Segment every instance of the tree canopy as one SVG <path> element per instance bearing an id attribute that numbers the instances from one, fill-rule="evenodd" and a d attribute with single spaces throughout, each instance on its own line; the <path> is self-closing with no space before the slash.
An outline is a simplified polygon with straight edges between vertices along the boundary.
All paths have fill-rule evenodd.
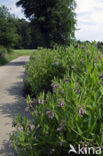
<path id="1" fill-rule="evenodd" d="M 0 9 L 0 45 L 4 46 L 5 47 L 12 47 L 16 44 L 18 40 L 18 36 L 16 32 L 16 28 L 13 23 L 13 20 L 14 16 L 10 14 L 10 13 L 7 7 L 3 6 L 1 6 Z"/>
<path id="2" fill-rule="evenodd" d="M 29 22 L 24 19 L 15 18 L 14 25 L 15 23 L 16 30 L 19 37 L 19 41 L 15 46 L 16 49 L 26 49 L 35 48 L 31 46 L 32 42 L 31 38 L 32 40 L 31 33 L 31 27 Z"/>
<path id="3" fill-rule="evenodd" d="M 34 38 L 39 45 L 44 46 L 50 47 L 51 46 L 55 43 L 57 44 L 66 45 L 73 39 L 74 35 L 75 27 L 75 23 L 76 23 L 74 10 L 76 5 L 75 2 L 75 0 L 40 0 L 20 0 L 17 2 L 17 6 L 22 6 L 22 7 L 27 18 L 31 21 L 34 31 Z"/>

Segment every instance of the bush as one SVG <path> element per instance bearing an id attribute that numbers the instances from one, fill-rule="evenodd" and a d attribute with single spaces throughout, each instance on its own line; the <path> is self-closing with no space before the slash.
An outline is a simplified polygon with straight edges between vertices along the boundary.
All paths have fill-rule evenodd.
<path id="1" fill-rule="evenodd" d="M 84 47 L 79 47 L 76 49 L 72 46 L 64 51 L 61 49 L 55 51 L 56 58 L 59 58 L 64 69 L 66 69 L 66 74 L 62 78 L 56 77 L 51 81 L 52 93 L 48 91 L 45 97 L 45 92 L 41 92 L 40 95 L 35 98 L 31 98 L 28 96 L 27 100 L 27 104 L 26 111 L 29 111 L 32 116 L 32 120 L 24 119 L 19 115 L 15 121 L 16 122 L 17 132 L 12 134 L 11 141 L 14 149 L 22 156 L 51 156 L 64 156 L 71 155 L 71 152 L 69 155 L 68 153 L 71 143 L 76 149 L 79 143 L 83 147 L 85 153 L 85 145 L 92 147 L 103 147 L 103 119 L 102 117 L 103 107 L 102 103 L 103 99 L 103 57 L 97 50 L 94 46 L 89 45 Z M 48 68 L 53 66 L 51 64 L 56 62 L 50 58 L 54 57 L 54 51 L 52 54 L 49 50 L 47 57 L 46 54 L 42 56 L 43 58 L 41 63 L 40 53 L 39 52 L 34 55 L 31 60 L 36 67 L 37 71 L 41 69 L 37 74 L 38 79 L 40 84 L 42 84 L 42 77 L 42 73 L 44 75 L 43 69 L 38 67 L 44 67 L 45 63 L 49 62 Z M 30 71 L 31 65 L 30 63 L 27 69 Z M 29 81 L 31 76 L 32 78 L 35 74 L 29 75 Z M 38 91 L 36 83 L 36 87 L 35 91 Z M 40 74 L 41 79 L 38 78 Z"/>
<path id="2" fill-rule="evenodd" d="M 6 63 L 7 61 L 5 58 L 5 54 L 9 51 L 3 46 L 0 46 L 0 65 L 2 65 Z"/>
<path id="3" fill-rule="evenodd" d="M 31 96 L 35 96 L 40 94 L 40 92 L 45 91 L 43 92 L 47 93 L 47 91 L 52 91 L 51 84 L 51 80 L 55 79 L 54 78 L 54 77 L 63 78 L 63 77 L 66 72 L 66 67 L 64 63 L 61 58 L 60 53 L 59 55 L 58 51 L 53 50 L 53 51 L 45 49 L 43 49 L 39 48 L 39 50 L 35 52 L 33 56 L 31 58 L 30 62 L 27 64 L 26 69 L 27 77 L 25 81 L 25 86 L 24 90 L 27 92 L 28 88 L 31 95 Z"/>
<path id="4" fill-rule="evenodd" d="M 7 52 L 7 50 L 4 46 L 0 46 L 0 56 L 4 56 Z"/>

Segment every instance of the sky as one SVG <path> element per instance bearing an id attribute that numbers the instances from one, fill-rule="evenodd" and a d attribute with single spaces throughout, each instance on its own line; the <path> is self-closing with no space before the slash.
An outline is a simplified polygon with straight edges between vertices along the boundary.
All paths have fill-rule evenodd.
<path id="1" fill-rule="evenodd" d="M 4 5 L 10 9 L 10 12 L 16 15 L 16 17 L 23 18 L 25 18 L 23 13 L 22 8 L 18 7 L 16 7 L 16 2 L 19 0 L 0 0 L 0 6 L 3 5 Z"/>
<path id="2" fill-rule="evenodd" d="M 81 29 L 77 31 L 76 32 L 76 38 L 82 40 L 88 40 L 92 41 L 94 40 L 99 41 L 103 41 L 103 0 L 76 0 L 77 4 L 76 15 L 77 13 L 77 29 Z"/>
<path id="3" fill-rule="evenodd" d="M 103 41 L 103 0 L 76 0 L 77 6 L 75 11 L 76 13 L 76 18 L 77 22 L 76 26 L 77 30 L 75 34 L 76 38 L 81 40 L 85 40 L 94 41 L 94 40 L 99 41 Z M 19 7 L 17 8 L 15 4 L 18 0 L 0 0 L 0 5 L 5 5 L 9 8 L 11 8 L 11 13 L 14 13 L 17 17 L 22 18 L 24 18 L 23 12 L 21 8 Z"/>

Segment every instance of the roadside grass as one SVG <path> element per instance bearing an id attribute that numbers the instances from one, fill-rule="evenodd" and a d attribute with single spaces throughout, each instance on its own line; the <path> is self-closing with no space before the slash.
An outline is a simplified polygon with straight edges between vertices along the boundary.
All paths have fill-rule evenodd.
<path id="1" fill-rule="evenodd" d="M 22 49 L 18 50 L 12 50 L 12 52 L 5 54 L 5 56 L 0 59 L 0 65 L 3 65 L 13 60 L 14 59 L 15 59 L 21 56 L 31 56 L 32 54 L 35 50 L 29 49 Z"/>

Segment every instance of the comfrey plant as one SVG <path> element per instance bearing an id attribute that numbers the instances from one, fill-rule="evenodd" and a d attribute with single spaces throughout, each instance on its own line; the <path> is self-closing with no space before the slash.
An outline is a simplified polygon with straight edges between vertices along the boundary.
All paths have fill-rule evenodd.
<path id="1" fill-rule="evenodd" d="M 31 120 L 27 119 L 22 119 L 19 114 L 15 122 L 17 130 L 11 137 L 11 143 L 13 147 L 17 152 L 21 156 L 51 156 L 66 156 L 71 155 L 70 150 L 70 144 L 77 152 L 78 144 L 82 153 L 83 153 L 83 148 L 88 149 L 86 145 L 89 147 L 93 147 L 93 150 L 103 146 L 103 118 L 102 114 L 103 110 L 103 103 L 102 105 L 103 97 L 103 76 L 103 59 L 101 59 L 96 48 L 90 45 L 88 45 L 84 48 L 79 47 L 76 49 L 72 46 L 65 50 L 59 49 L 56 52 L 56 58 L 60 59 L 62 66 L 67 70 L 63 77 L 54 77 L 49 83 L 51 90 L 47 89 L 47 92 L 43 91 L 37 96 L 35 98 L 28 96 L 27 101 L 27 105 L 26 110 L 31 114 L 32 118 Z M 39 89 L 39 85 L 36 85 L 36 79 L 31 77 L 35 77 L 35 71 L 32 76 L 31 70 L 28 77 L 30 81 L 35 80 L 35 83 L 33 84 L 34 92 Z M 38 57 L 39 53 L 34 55 L 30 63 L 34 65 L 35 62 Z M 38 73 L 36 78 L 41 77 L 42 73 Z M 40 84 L 45 82 L 39 79 Z M 60 64 L 56 63 L 56 68 Z M 45 65 L 41 63 L 41 67 Z M 47 69 L 49 70 L 50 65 Z M 96 62 L 94 61 L 96 58 Z"/>
<path id="2" fill-rule="evenodd" d="M 40 94 L 43 91 L 45 91 L 45 93 L 52 90 L 51 86 L 51 82 L 54 78 L 55 77 L 59 78 L 63 78 L 66 72 L 66 68 L 67 68 L 63 63 L 61 59 L 60 54 L 59 55 L 58 51 L 54 50 L 53 51 L 45 49 L 42 49 L 37 52 L 36 51 L 32 57 L 31 56 L 31 60 L 26 66 L 26 70 L 27 76 L 24 82 L 25 82 L 25 92 L 27 92 L 27 88 L 29 90 L 29 94 L 32 96 L 36 96 Z"/>

